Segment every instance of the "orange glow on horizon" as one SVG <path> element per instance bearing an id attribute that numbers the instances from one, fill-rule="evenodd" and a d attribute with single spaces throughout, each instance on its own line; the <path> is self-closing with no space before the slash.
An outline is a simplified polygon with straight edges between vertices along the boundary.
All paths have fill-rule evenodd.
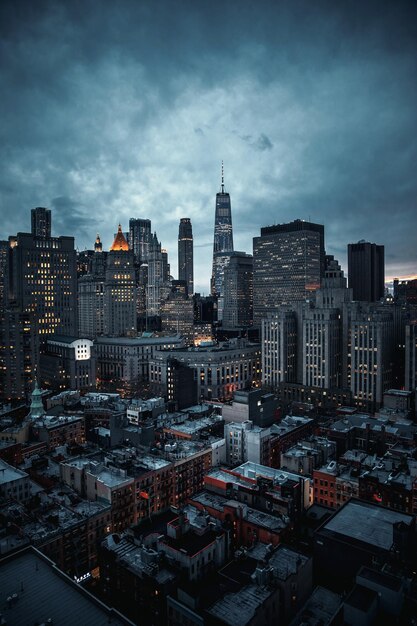
<path id="1" fill-rule="evenodd" d="M 398 275 L 391 277 L 387 277 L 385 281 L 385 284 L 388 284 L 393 283 L 394 279 L 398 279 L 400 281 L 406 281 L 415 280 L 417 279 L 417 275 L 405 276 L 396 276 Z"/>

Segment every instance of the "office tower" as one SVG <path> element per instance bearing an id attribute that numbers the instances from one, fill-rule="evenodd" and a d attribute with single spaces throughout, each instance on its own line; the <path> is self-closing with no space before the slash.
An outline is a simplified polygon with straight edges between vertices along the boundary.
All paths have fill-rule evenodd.
<path id="1" fill-rule="evenodd" d="M 400 303 L 405 304 L 417 305 L 417 279 L 412 279 L 401 281 L 397 278 L 394 278 L 394 297 L 395 301 Z"/>
<path id="2" fill-rule="evenodd" d="M 384 392 L 392 386 L 392 364 L 393 350 L 395 339 L 394 312 L 391 307 L 383 306 L 377 306 L 366 303 L 354 302 L 347 305 L 348 309 L 348 329 L 347 341 L 348 349 L 347 372 L 347 382 L 352 392 L 355 404 L 366 410 L 374 411 L 382 405 Z"/>
<path id="3" fill-rule="evenodd" d="M 296 219 L 294 222 L 261 228 L 261 235 L 253 239 L 254 287 L 254 323 L 259 325 L 261 321 L 270 312 L 274 312 L 279 306 L 309 299 L 309 295 L 319 287 L 324 273 L 325 262 L 324 239 L 324 226 L 317 224 Z"/>
<path id="4" fill-rule="evenodd" d="M 0 317 L 2 312 L 6 306 L 8 302 L 9 291 L 8 280 L 9 280 L 8 275 L 9 244 L 9 242 L 5 240 L 0 241 Z"/>
<path id="5" fill-rule="evenodd" d="M 151 220 L 138 218 L 139 219 L 131 218 L 129 221 L 129 241 L 130 249 L 133 251 L 136 263 L 141 264 L 147 260 L 150 247 L 152 234 L 151 233 Z"/>
<path id="6" fill-rule="evenodd" d="M 6 307 L 8 303 L 8 269 L 9 247 L 8 241 L 0 241 L 0 390 L 4 391 L 5 387 L 6 365 L 5 361 L 6 345 L 4 334 L 4 315 Z"/>
<path id="7" fill-rule="evenodd" d="M 32 392 L 34 381 L 39 349 L 38 335 L 34 316 L 29 312 L 24 312 L 19 307 L 11 305 L 3 313 L 1 324 L 2 328 L 2 365 L 4 369 L 2 373 L 2 397 L 7 400 L 16 399 L 26 400 Z"/>
<path id="8" fill-rule="evenodd" d="M 29 313 L 33 316 L 34 323 L 41 340 L 54 333 L 64 335 L 77 335 L 77 293 L 76 256 L 73 237 L 55 237 L 41 236 L 25 233 L 19 233 L 8 238 L 11 250 L 10 267 L 10 300 L 14 301 L 21 311 Z"/>
<path id="9" fill-rule="evenodd" d="M 178 245 L 178 280 L 186 281 L 188 290 L 188 295 L 192 295 L 194 290 L 193 289 L 193 237 L 191 220 L 188 218 L 181 218 L 179 226 Z"/>
<path id="10" fill-rule="evenodd" d="M 160 310 L 162 331 L 172 334 L 179 334 L 185 338 L 186 345 L 192 345 L 194 336 L 194 308 L 193 299 L 186 294 L 187 288 L 185 281 L 174 281 L 167 298 L 161 304 Z"/>
<path id="11" fill-rule="evenodd" d="M 296 382 L 297 360 L 297 317 L 295 311 L 281 307 L 276 313 L 267 315 L 267 317 L 262 319 L 261 328 L 262 364 L 262 385 L 269 388 L 276 389 L 281 382 Z"/>
<path id="12" fill-rule="evenodd" d="M 212 295 L 223 296 L 223 287 L 224 267 L 228 264 L 230 252 L 233 252 L 233 236 L 230 195 L 225 191 L 224 184 L 224 171 L 222 162 L 222 174 L 221 191 L 216 194 L 215 222 L 214 231 L 213 261 L 212 268 L 211 291 Z"/>
<path id="13" fill-rule="evenodd" d="M 134 264 L 134 254 L 130 249 L 119 223 L 118 232 L 107 256 L 104 290 L 104 334 L 112 336 L 122 336 L 136 331 L 136 274 Z"/>
<path id="14" fill-rule="evenodd" d="M 42 237 L 51 237 L 51 210 L 42 207 L 38 207 L 31 210 L 31 234 L 35 236 Z"/>
<path id="15" fill-rule="evenodd" d="M 405 389 L 416 394 L 417 390 L 417 321 L 412 321 L 406 326 L 405 343 Z"/>
<path id="16" fill-rule="evenodd" d="M 310 387 L 333 388 L 339 388 L 341 381 L 341 318 L 339 309 L 329 308 L 318 309 L 306 307 L 303 317 L 303 333 L 302 337 L 303 355 L 303 384 Z"/>
<path id="17" fill-rule="evenodd" d="M 100 238 L 98 234 L 94 246 L 94 252 L 91 261 L 91 272 L 78 278 L 78 328 L 79 336 L 83 338 L 93 339 L 104 333 L 104 292 L 107 252 L 103 252 Z"/>
<path id="18" fill-rule="evenodd" d="M 78 283 L 78 317 L 79 337 L 84 338 L 93 339 L 100 335 L 104 334 L 104 295 L 105 277 L 97 277 L 92 274 L 88 274 L 79 278 Z"/>
<path id="19" fill-rule="evenodd" d="M 273 387 L 286 382 L 297 382 L 309 387 L 332 389 L 340 387 L 342 382 L 343 363 L 347 360 L 347 349 L 343 345 L 342 338 L 344 329 L 343 316 L 344 306 L 351 301 L 351 291 L 346 286 L 346 280 L 338 262 L 331 256 L 327 256 L 325 260 L 326 268 L 320 289 L 316 291 L 314 304 L 309 302 L 299 302 L 289 306 L 283 306 L 275 313 L 262 320 L 262 347 L 264 384 Z"/>
<path id="20" fill-rule="evenodd" d="M 228 328 L 233 328 L 246 327 L 252 325 L 253 319 L 253 257 L 243 252 L 233 252 L 230 256 L 230 261 L 224 271 L 223 323 L 223 327 Z"/>
<path id="21" fill-rule="evenodd" d="M 162 248 L 161 250 L 162 258 L 162 278 L 163 282 L 167 282 L 171 279 L 170 272 L 170 265 L 168 259 L 168 253 L 166 249 Z"/>
<path id="22" fill-rule="evenodd" d="M 147 264 L 148 266 L 146 294 L 146 310 L 147 316 L 159 316 L 161 301 L 167 297 L 170 290 L 169 279 L 169 275 L 170 269 L 168 261 L 167 251 L 161 248 L 161 244 L 158 240 L 156 232 L 151 238 Z"/>
<path id="23" fill-rule="evenodd" d="M 384 263 L 384 246 L 371 243 L 362 240 L 357 243 L 348 245 L 348 272 L 349 286 L 353 291 L 353 301 L 375 302 L 384 297 L 385 289 L 384 282 L 385 278 Z"/>

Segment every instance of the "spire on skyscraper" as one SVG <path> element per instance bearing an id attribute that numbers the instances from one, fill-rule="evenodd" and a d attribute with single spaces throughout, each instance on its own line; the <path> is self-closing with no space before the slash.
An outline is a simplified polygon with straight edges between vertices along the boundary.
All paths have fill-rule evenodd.
<path id="1" fill-rule="evenodd" d="M 118 230 L 113 243 L 110 249 L 110 251 L 129 251 L 129 247 L 125 237 L 122 231 L 122 228 L 120 223 L 119 222 Z"/>
<path id="2" fill-rule="evenodd" d="M 221 191 L 216 194 L 215 222 L 214 229 L 213 258 L 211 289 L 212 294 L 219 296 L 223 294 L 223 286 L 224 268 L 227 264 L 229 260 L 231 251 L 233 253 L 233 234 L 230 195 L 224 191 L 224 165 L 222 160 L 222 170 Z"/>

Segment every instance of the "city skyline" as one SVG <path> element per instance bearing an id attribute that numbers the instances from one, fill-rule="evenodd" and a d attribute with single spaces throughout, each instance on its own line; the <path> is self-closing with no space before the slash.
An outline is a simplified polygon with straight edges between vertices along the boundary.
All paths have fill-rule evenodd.
<path id="1" fill-rule="evenodd" d="M 363 239 L 386 246 L 386 278 L 415 275 L 416 253 L 414 233 L 417 183 L 414 174 L 417 129 L 415 3 L 368 2 L 361 6 L 298 2 L 280 6 L 267 2 L 244 8 L 233 2 L 224 5 L 180 3 L 177 11 L 154 11 L 144 3 L 127 2 L 97 12 L 93 4 L 25 3 L 24 20 L 16 3 L 2 2 L 1 15 L 2 161 L 4 165 L 0 180 L 1 238 L 12 232 L 29 232 L 27 212 L 39 205 L 54 211 L 54 234 L 75 235 L 78 249 L 91 248 L 98 230 L 105 250 L 110 247 L 119 221 L 127 231 L 130 217 L 151 219 L 162 245 L 169 253 L 173 276 L 177 275 L 175 230 L 180 217 L 189 216 L 193 224 L 195 252 L 195 290 L 209 294 L 215 193 L 220 189 L 220 162 L 225 161 L 226 188 L 233 203 L 235 249 L 252 253 L 252 240 L 264 226 L 302 219 L 326 225 L 326 251 L 338 258 L 346 270 L 346 245 Z M 219 46 L 211 34 L 220 28 L 228 34 Z"/>

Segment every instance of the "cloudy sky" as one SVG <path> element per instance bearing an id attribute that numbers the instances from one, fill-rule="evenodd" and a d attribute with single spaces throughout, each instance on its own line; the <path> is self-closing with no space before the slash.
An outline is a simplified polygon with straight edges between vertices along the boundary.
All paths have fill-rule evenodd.
<path id="1" fill-rule="evenodd" d="M 386 276 L 417 275 L 417 5 L 416 1 L 224 0 L 117 1 L 25 2 L 2 0 L 0 7 L 0 238 L 30 229 L 30 208 L 43 205 L 53 209 L 53 233 L 75 236 L 78 249 L 91 248 L 97 231 L 108 248 L 119 221 L 127 231 L 129 217 L 147 217 L 170 255 L 172 273 L 176 277 L 178 221 L 182 217 L 191 217 L 194 232 L 196 289 L 208 293 L 213 234 L 215 193 L 219 190 L 221 159 L 225 164 L 226 189 L 231 193 L 235 249 L 252 252 L 252 240 L 262 226 L 301 218 L 326 224 L 326 248 L 346 266 L 346 244 L 363 238 L 386 246 Z"/>

